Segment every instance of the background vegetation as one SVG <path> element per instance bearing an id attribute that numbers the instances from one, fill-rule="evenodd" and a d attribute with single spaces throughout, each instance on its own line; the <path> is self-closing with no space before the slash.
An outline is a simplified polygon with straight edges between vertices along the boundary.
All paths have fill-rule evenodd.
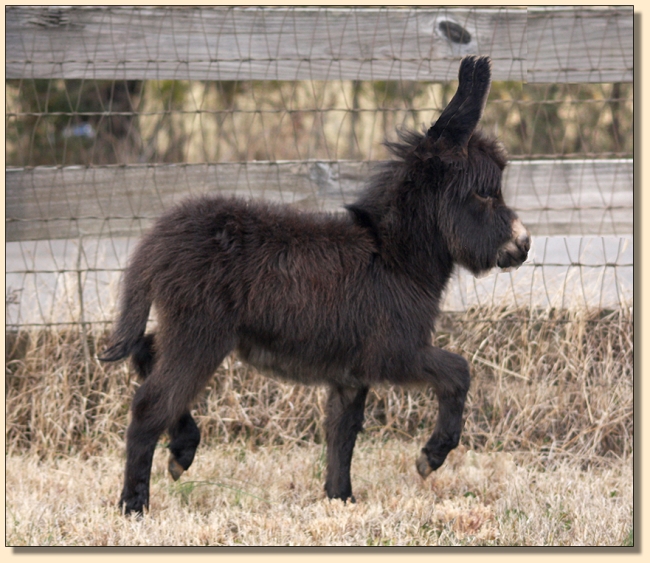
<path id="1" fill-rule="evenodd" d="M 434 343 L 463 355 L 473 363 L 473 378 L 462 443 L 477 451 L 536 451 L 542 459 L 565 455 L 583 458 L 586 463 L 601 457 L 631 457 L 633 450 L 632 406 L 633 330 L 631 315 L 623 311 L 492 311 L 487 316 L 484 310 L 444 316 Z M 122 444 L 130 397 L 136 384 L 126 363 L 100 364 L 93 353 L 102 347 L 104 334 L 89 334 L 87 356 L 77 331 L 29 331 L 8 337 L 6 379 L 7 453 L 30 452 L 40 457 L 81 452 L 90 455 Z M 258 445 L 324 441 L 322 422 L 325 393 L 323 389 L 282 383 L 266 378 L 233 357 L 224 363 L 195 408 L 205 441 L 222 443 L 243 440 Z M 376 389 L 370 395 L 366 415 L 366 431 L 408 439 L 433 428 L 436 400 L 432 390 Z"/>
<path id="2" fill-rule="evenodd" d="M 7 80 L 7 164 L 13 166 L 201 162 L 261 160 L 346 159 L 378 159 L 387 157 L 380 143 L 386 138 L 394 138 L 396 127 L 420 128 L 432 121 L 453 95 L 457 84 L 386 81 L 298 81 L 294 82 L 228 81 L 151 81 Z M 498 134 L 513 158 L 594 157 L 632 157 L 632 84 L 524 84 L 517 82 L 493 82 L 483 125 Z"/>

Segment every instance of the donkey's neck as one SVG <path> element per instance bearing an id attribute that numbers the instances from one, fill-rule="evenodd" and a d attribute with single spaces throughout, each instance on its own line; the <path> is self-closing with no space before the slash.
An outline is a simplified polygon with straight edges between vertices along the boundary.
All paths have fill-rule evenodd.
<path id="1" fill-rule="evenodd" d="M 414 228 L 420 228 L 419 232 L 414 231 L 402 231 L 401 236 L 396 237 L 394 251 L 391 258 L 397 267 L 435 298 L 435 302 L 438 302 L 451 276 L 453 269 L 453 260 L 435 225 L 417 225 L 418 221 L 414 221 Z"/>
<path id="2" fill-rule="evenodd" d="M 384 163 L 360 197 L 354 204 L 346 206 L 351 213 L 354 222 L 368 231 L 375 240 L 382 260 L 386 267 L 411 279 L 438 302 L 451 276 L 453 268 L 453 259 L 437 225 L 438 215 L 437 190 L 428 185 L 416 185 L 411 178 L 405 163 L 400 161 L 389 161 Z"/>

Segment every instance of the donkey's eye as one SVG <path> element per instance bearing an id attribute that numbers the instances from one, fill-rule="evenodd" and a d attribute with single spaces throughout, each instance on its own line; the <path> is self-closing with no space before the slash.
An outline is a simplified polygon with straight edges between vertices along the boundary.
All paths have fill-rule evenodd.
<path id="1" fill-rule="evenodd" d="M 475 194 L 479 199 L 486 201 L 493 199 L 498 199 L 500 195 L 500 187 L 494 188 L 483 188 L 478 190 Z"/>
<path id="2" fill-rule="evenodd" d="M 490 192 L 486 190 L 480 190 L 475 193 L 476 197 L 481 200 L 485 201 L 489 201 L 489 200 L 494 198 L 497 196 L 493 193 L 495 192 Z"/>

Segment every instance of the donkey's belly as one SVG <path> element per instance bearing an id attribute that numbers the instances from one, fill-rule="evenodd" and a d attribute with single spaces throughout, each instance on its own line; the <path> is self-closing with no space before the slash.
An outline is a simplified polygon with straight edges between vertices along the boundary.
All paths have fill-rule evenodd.
<path id="1" fill-rule="evenodd" d="M 343 386 L 359 388 L 368 386 L 359 377 L 352 373 L 350 368 L 331 365 L 320 365 L 306 361 L 298 357 L 279 353 L 268 348 L 253 344 L 248 343 L 239 345 L 236 351 L 241 359 L 254 367 L 264 375 L 279 379 L 308 385 L 329 384 L 338 384 Z"/>

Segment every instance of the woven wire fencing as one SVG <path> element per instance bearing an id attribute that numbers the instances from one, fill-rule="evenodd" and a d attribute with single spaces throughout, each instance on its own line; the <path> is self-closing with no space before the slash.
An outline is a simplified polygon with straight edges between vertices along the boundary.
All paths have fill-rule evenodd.
<path id="1" fill-rule="evenodd" d="M 452 311 L 479 305 L 543 307 L 632 307 L 633 273 L 633 11 L 631 7 L 567 8 L 418 8 L 94 7 L 6 7 L 6 328 L 112 323 L 120 275 L 138 238 L 163 211 L 190 194 L 213 193 L 270 199 L 308 210 L 339 212 L 360 190 L 375 161 L 389 157 L 381 141 L 396 138 L 396 128 L 420 129 L 433 121 L 455 92 L 459 60 L 468 53 L 492 56 L 493 82 L 482 126 L 500 137 L 511 156 L 504 183 L 504 196 L 534 236 L 529 260 L 515 272 L 495 272 L 479 280 L 460 270 L 450 284 L 443 308 Z"/>

